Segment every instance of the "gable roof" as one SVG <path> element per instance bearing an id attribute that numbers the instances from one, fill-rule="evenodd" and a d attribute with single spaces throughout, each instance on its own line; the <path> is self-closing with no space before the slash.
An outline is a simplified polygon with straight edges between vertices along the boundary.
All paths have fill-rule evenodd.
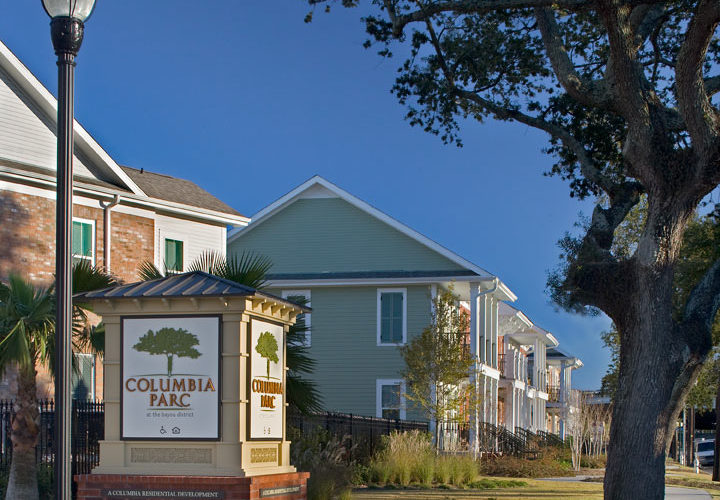
<path id="1" fill-rule="evenodd" d="M 117 195 L 145 205 L 162 208 L 171 212 L 186 214 L 224 224 L 245 225 L 249 221 L 246 217 L 192 182 L 183 179 L 118 165 L 84 128 L 74 119 L 75 156 L 91 163 L 95 171 L 82 173 L 76 168 L 73 176 L 75 181 L 74 191 L 79 192 L 87 188 L 100 190 L 102 196 Z M 28 99 L 36 114 L 40 113 L 41 119 L 54 131 L 57 121 L 57 100 L 4 43 L 0 40 L 0 73 L 8 75 L 12 82 L 21 92 L 24 99 Z M 42 183 L 45 187 L 54 184 L 57 176 L 56 170 L 11 160 L 0 157 L 0 176 L 14 181 Z"/>
<path id="2" fill-rule="evenodd" d="M 310 198 L 322 198 L 337 197 L 364 212 L 390 226 L 398 231 L 453 262 L 477 275 L 480 281 L 494 280 L 495 276 L 473 263 L 460 256 L 367 203 L 320 176 L 316 175 L 252 216 L 249 226 L 230 231 L 228 238 L 228 244 L 257 227 L 274 215 L 299 199 Z M 508 298 L 508 300 L 516 300 L 516 296 L 501 282 L 499 286 Z"/>
<path id="3" fill-rule="evenodd" d="M 155 280 L 144 281 L 76 294 L 73 298 L 79 300 L 127 299 L 156 298 L 229 297 L 258 296 L 271 299 L 274 301 L 288 305 L 306 312 L 311 312 L 310 308 L 295 303 L 286 299 L 262 292 L 254 288 L 201 271 L 195 271 L 186 273 L 169 275 Z"/>
<path id="4" fill-rule="evenodd" d="M 42 111 L 52 123 L 57 124 L 57 100 L 17 57 L 11 52 L 9 48 L 0 41 L 0 66 L 25 93 L 28 98 Z M 90 160 L 108 178 L 137 195 L 143 195 L 144 193 L 108 154 L 78 122 L 74 120 L 75 147 Z"/>

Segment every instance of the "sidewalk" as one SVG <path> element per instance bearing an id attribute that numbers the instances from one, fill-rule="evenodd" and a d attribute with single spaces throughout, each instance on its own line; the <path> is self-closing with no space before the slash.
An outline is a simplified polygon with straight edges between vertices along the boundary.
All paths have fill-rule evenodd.
<path id="1" fill-rule="evenodd" d="M 703 490 L 691 488 L 687 488 L 671 486 L 666 486 L 666 500 L 713 500 L 710 494 Z"/>
<path id="2" fill-rule="evenodd" d="M 692 488 L 688 488 L 673 486 L 666 486 L 666 491 L 665 500 L 712 500 L 711 495 L 704 490 Z M 592 476 L 578 475 L 579 476 L 569 477 L 543 478 L 539 480 L 546 481 L 571 482 L 581 482 Z"/>

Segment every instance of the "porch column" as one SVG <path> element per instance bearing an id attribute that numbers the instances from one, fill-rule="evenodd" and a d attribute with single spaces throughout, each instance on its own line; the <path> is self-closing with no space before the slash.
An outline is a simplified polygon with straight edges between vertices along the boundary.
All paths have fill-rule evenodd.
<path id="1" fill-rule="evenodd" d="M 470 384 L 474 389 L 475 398 L 470 409 L 470 419 L 469 446 L 475 456 L 479 451 L 477 438 L 479 431 L 479 403 L 477 399 L 479 396 L 479 383 L 478 376 L 480 368 L 481 341 L 480 337 L 481 333 L 481 326 L 479 306 L 480 283 L 469 283 L 470 293 L 470 354 L 474 362 L 471 368 L 470 379 Z M 484 404 L 484 393 L 483 395 L 483 406 Z"/>

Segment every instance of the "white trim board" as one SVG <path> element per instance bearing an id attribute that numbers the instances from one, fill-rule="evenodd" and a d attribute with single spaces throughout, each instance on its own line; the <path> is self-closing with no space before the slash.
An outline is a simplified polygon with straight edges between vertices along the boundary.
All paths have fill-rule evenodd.
<path id="1" fill-rule="evenodd" d="M 243 228 L 237 228 L 228 234 L 228 244 L 260 225 L 277 212 L 288 206 L 308 193 L 307 197 L 318 198 L 322 192 L 324 197 L 335 197 L 340 198 L 364 212 L 383 222 L 462 267 L 478 274 L 477 280 L 482 281 L 495 278 L 492 274 L 458 255 L 434 241 L 363 201 L 320 176 L 316 175 L 266 207 L 251 217 L 251 224 Z M 508 295 L 508 300 L 514 301 L 518 298 L 503 284 L 503 289 Z"/>

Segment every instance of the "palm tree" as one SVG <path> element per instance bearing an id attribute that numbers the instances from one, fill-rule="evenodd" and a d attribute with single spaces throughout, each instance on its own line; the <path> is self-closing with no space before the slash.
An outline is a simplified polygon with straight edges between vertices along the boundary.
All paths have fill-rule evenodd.
<path id="1" fill-rule="evenodd" d="M 39 431 L 38 422 L 39 417 L 36 388 L 36 367 L 40 364 L 48 367 L 54 376 L 55 330 L 55 313 L 56 303 L 53 286 L 48 289 L 35 287 L 17 275 L 11 275 L 7 285 L 0 283 L 0 372 L 5 372 L 9 367 L 17 370 L 17 387 L 15 397 L 15 413 L 11 422 L 12 460 L 6 495 L 6 499 L 38 499 L 37 474 L 35 448 Z M 88 262 L 83 260 L 73 268 L 73 291 L 76 292 L 111 286 L 117 283 L 116 279 Z M 89 326 L 84 308 L 74 305 L 73 312 L 73 350 L 97 347 L 103 343 L 96 338 L 101 329 Z"/>
<path id="2" fill-rule="evenodd" d="M 301 375 L 312 373 L 315 363 L 308 355 L 308 350 L 303 343 L 304 335 L 307 330 L 302 316 L 290 329 L 287 340 L 287 358 L 286 363 L 289 369 L 286 380 L 287 396 L 290 409 L 305 414 L 322 410 L 321 398 L 314 382 Z M 267 275 L 272 266 L 271 260 L 267 257 L 249 252 L 244 252 L 239 256 L 226 256 L 213 251 L 205 251 L 189 265 L 188 272 L 201 271 L 256 289 L 261 289 L 267 286 Z M 163 272 L 151 262 L 144 262 L 139 268 L 138 274 L 141 280 L 148 281 L 164 277 L 167 273 L 167 267 Z"/>
<path id="3" fill-rule="evenodd" d="M 34 287 L 19 277 L 14 275 L 9 278 L 8 285 L 0 284 L 0 370 L 4 371 L 13 365 L 17 370 L 17 382 L 15 412 L 11 424 L 11 438 L 13 449 L 11 467 L 6 495 L 6 499 L 36 499 L 38 495 L 35 447 L 39 431 L 38 422 L 39 415 L 36 398 L 36 366 L 38 362 L 48 364 L 51 357 L 54 328 L 55 304 L 52 294 L 49 290 Z"/>

